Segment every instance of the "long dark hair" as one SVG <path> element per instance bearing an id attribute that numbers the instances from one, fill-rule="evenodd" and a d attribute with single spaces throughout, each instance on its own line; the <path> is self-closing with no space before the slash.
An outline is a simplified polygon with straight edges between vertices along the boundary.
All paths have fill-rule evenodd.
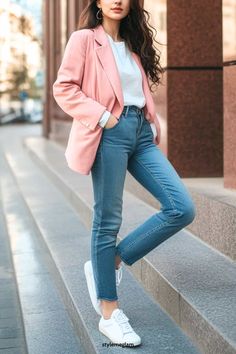
<path id="1" fill-rule="evenodd" d="M 156 29 L 149 24 L 150 15 L 149 12 L 142 8 L 140 4 L 140 0 L 130 0 L 130 11 L 128 15 L 121 20 L 119 34 L 126 42 L 130 50 L 138 54 L 145 72 L 148 77 L 152 82 L 150 89 L 152 89 L 152 85 L 158 86 L 160 82 L 160 76 L 164 71 L 160 64 L 160 51 L 154 47 L 154 41 L 159 44 L 154 37 L 153 30 L 156 35 Z M 99 9 L 96 4 L 96 0 L 89 0 L 87 5 L 80 15 L 78 29 L 94 28 L 103 22 L 99 20 L 95 17 Z"/>

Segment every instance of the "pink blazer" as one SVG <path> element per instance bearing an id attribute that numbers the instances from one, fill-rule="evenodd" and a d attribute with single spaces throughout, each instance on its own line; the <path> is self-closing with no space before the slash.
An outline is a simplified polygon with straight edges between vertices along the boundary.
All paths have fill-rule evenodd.
<path id="1" fill-rule="evenodd" d="M 103 129 L 98 123 L 102 115 L 106 109 L 119 118 L 123 110 L 124 106 L 121 83 L 118 71 L 111 47 L 102 25 L 101 24 L 93 29 L 83 29 L 74 31 L 71 35 L 67 43 L 62 60 L 61 64 L 58 70 L 57 78 L 53 85 L 53 95 L 57 103 L 62 109 L 65 112 L 73 118 L 72 124 L 65 153 L 65 155 L 69 168 L 84 175 L 88 175 L 90 171 L 96 156 L 96 152 L 101 138 Z M 144 113 L 147 120 L 154 123 L 157 131 L 157 135 L 154 142 L 159 145 L 160 139 L 160 124 L 156 114 L 154 102 L 149 87 L 147 77 L 143 68 L 139 57 L 136 53 L 132 52 L 132 56 L 137 63 L 141 71 L 143 80 L 143 91 L 146 98 L 146 104 L 144 108 Z"/>

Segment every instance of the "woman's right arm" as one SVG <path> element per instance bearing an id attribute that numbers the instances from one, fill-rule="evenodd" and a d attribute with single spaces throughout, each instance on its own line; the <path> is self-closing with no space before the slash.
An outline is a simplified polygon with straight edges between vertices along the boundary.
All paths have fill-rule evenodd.
<path id="1" fill-rule="evenodd" d="M 62 109 L 62 110 L 73 118 L 78 120 L 83 124 L 88 127 L 88 129 L 94 130 L 103 114 L 106 110 L 106 107 L 95 100 L 89 97 L 82 91 L 81 87 L 85 63 L 86 43 L 88 34 L 83 30 L 79 30 L 72 33 L 66 45 L 62 61 L 57 74 L 57 78 L 53 85 L 53 95 L 57 103 Z"/>

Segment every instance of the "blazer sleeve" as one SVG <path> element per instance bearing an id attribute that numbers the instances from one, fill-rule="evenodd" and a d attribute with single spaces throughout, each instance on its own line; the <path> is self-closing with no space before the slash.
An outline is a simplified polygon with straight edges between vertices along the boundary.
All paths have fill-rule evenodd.
<path id="1" fill-rule="evenodd" d="M 60 106 L 62 110 L 73 118 L 78 120 L 90 130 L 95 130 L 96 127 L 102 115 L 106 111 L 106 107 L 95 100 L 89 97 L 83 92 L 81 88 L 85 63 L 86 43 L 86 32 L 78 30 L 73 32 L 72 33 L 66 45 L 61 64 L 58 71 L 56 80 L 53 85 L 53 95 L 58 105 Z"/>

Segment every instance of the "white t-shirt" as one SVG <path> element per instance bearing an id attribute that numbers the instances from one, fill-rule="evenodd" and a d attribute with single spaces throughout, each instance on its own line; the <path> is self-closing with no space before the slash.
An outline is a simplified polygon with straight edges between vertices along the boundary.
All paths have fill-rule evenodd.
<path id="1" fill-rule="evenodd" d="M 140 108 L 144 108 L 146 101 L 145 96 L 143 92 L 142 85 L 142 75 L 140 70 L 137 64 L 133 58 L 125 42 L 126 41 L 115 42 L 110 35 L 106 33 L 110 43 L 113 52 L 120 77 L 123 94 L 124 101 L 124 105 L 134 105 Z M 99 122 L 100 126 L 104 127 L 111 114 L 107 109 L 103 114 Z M 154 123 L 151 123 L 152 130 L 154 135 L 156 134 L 156 129 Z"/>

